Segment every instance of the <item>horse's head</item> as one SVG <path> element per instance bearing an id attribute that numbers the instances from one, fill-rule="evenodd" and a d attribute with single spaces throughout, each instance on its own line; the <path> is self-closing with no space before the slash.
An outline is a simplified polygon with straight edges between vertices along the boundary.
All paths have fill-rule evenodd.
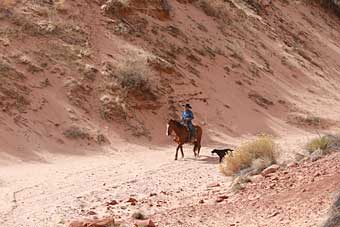
<path id="1" fill-rule="evenodd" d="M 167 121 L 167 126 L 166 135 L 169 136 L 170 136 L 173 130 L 173 126 L 175 121 L 171 119 Z"/>

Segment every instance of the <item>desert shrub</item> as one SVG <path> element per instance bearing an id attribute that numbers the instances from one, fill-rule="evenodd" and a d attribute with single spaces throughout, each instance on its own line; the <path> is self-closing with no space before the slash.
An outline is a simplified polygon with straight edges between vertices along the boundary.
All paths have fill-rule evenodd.
<path id="1" fill-rule="evenodd" d="M 101 105 L 100 112 L 102 118 L 106 120 L 125 119 L 126 119 L 126 106 L 123 99 L 118 96 L 116 97 L 114 97 L 110 95 L 103 95 L 100 100 Z"/>
<path id="2" fill-rule="evenodd" d="M 270 136 L 264 135 L 260 135 L 262 136 L 257 137 L 254 141 L 248 142 L 242 145 L 236 149 L 233 156 L 227 156 L 224 160 L 220 167 L 222 172 L 223 173 L 228 176 L 235 174 L 244 169 L 250 168 L 254 171 L 259 171 L 272 164 L 276 162 L 276 158 L 277 154 L 275 148 L 275 144 L 273 140 Z"/>
<path id="3" fill-rule="evenodd" d="M 124 12 L 129 5 L 130 4 L 130 0 L 107 0 L 105 4 L 103 6 L 102 4 L 102 9 L 105 13 L 109 13 L 116 14 L 122 12 Z"/>
<path id="4" fill-rule="evenodd" d="M 202 8 L 205 13 L 209 16 L 218 17 L 218 18 L 222 16 L 228 12 L 227 4 L 225 1 L 219 0 L 199 0 L 197 3 L 200 8 Z"/>
<path id="5" fill-rule="evenodd" d="M 139 211 L 134 213 L 133 212 L 132 216 L 134 219 L 141 220 L 146 220 L 147 218 L 147 216 L 141 212 Z"/>
<path id="6" fill-rule="evenodd" d="M 140 94 L 151 93 L 151 84 L 149 80 L 149 76 L 151 75 L 151 71 L 148 65 L 148 59 L 151 57 L 145 52 L 136 48 L 131 47 L 127 47 L 123 56 L 118 63 L 117 68 L 115 73 L 117 77 L 116 78 L 120 86 L 129 93 L 138 93 Z"/>
<path id="7" fill-rule="evenodd" d="M 80 128 L 76 126 L 71 126 L 71 127 L 65 130 L 63 134 L 64 134 L 65 137 L 72 139 L 90 139 L 90 136 L 87 130 Z"/>
<path id="8" fill-rule="evenodd" d="M 340 1 L 338 0 L 316 0 L 317 2 L 321 3 L 321 5 L 325 6 L 327 8 L 333 10 L 340 18 Z"/>
<path id="9" fill-rule="evenodd" d="M 320 136 L 322 137 L 315 138 L 311 140 L 311 141 L 307 143 L 306 148 L 309 153 L 313 153 L 315 151 L 321 149 L 319 150 L 325 151 L 329 147 L 332 142 L 332 140 L 327 136 Z"/>
<path id="10" fill-rule="evenodd" d="M 330 212 L 330 216 L 327 220 L 322 227 L 336 227 L 340 226 L 340 194 L 338 194 L 333 206 L 332 207 Z"/>
<path id="11" fill-rule="evenodd" d="M 307 124 L 314 125 L 316 126 L 321 124 L 321 118 L 316 116 L 307 116 L 305 119 L 305 121 Z"/>

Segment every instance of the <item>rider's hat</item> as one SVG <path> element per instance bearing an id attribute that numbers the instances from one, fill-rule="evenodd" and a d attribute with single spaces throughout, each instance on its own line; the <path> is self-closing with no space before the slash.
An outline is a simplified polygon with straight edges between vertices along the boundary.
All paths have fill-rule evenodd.
<path id="1" fill-rule="evenodd" d="M 184 104 L 186 105 L 181 105 L 185 107 L 186 107 L 190 109 L 192 109 L 191 105 L 189 104 Z"/>

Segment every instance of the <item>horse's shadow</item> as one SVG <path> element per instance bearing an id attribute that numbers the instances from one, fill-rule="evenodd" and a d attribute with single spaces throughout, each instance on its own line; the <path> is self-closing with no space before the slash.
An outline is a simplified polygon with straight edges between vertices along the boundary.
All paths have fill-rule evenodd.
<path id="1" fill-rule="evenodd" d="M 219 164 L 219 158 L 217 157 L 203 155 L 199 155 L 201 156 L 197 158 L 185 158 L 188 160 L 198 161 L 203 163 L 204 164 Z"/>

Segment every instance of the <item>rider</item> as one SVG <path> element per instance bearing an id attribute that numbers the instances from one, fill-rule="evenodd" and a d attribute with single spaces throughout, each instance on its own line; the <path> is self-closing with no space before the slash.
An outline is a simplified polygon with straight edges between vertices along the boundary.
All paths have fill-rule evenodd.
<path id="1" fill-rule="evenodd" d="M 189 142 L 193 136 L 194 138 L 195 132 L 194 127 L 192 123 L 192 121 L 194 118 L 193 112 L 191 110 L 192 108 L 190 104 L 185 104 L 184 107 L 184 111 L 182 113 L 182 120 L 184 123 L 189 129 Z"/>

